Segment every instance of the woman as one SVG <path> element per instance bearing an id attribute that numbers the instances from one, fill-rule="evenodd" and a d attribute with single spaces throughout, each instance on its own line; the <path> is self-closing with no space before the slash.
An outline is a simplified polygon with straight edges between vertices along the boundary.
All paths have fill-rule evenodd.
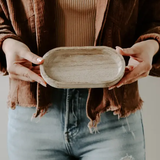
<path id="1" fill-rule="evenodd" d="M 96 160 L 98 159 L 103 160 L 145 160 L 145 146 L 141 114 L 139 110 L 142 105 L 142 101 L 139 95 L 138 89 L 137 80 L 148 75 L 160 76 L 160 58 L 159 54 L 160 32 L 160 1 L 156 0 L 130 0 L 126 1 L 94 0 L 57 0 L 53 1 L 39 0 L 31 0 L 27 1 L 23 0 L 16 1 L 6 0 L 0 0 L 0 45 L 3 51 L 0 53 L 1 71 L 5 74 L 9 74 L 10 80 L 10 89 L 8 103 L 11 108 L 16 110 L 9 110 L 8 139 L 8 147 L 10 160 L 21 160 L 48 159 L 63 160 L 67 159 Z M 47 85 L 40 75 L 39 69 L 39 65 L 43 63 L 42 56 L 51 49 L 62 46 L 92 46 L 95 45 L 102 45 L 116 48 L 116 51 L 124 56 L 126 63 L 126 73 L 119 83 L 109 88 L 97 89 L 80 89 L 56 89 Z M 98 125 L 99 134 L 91 134 L 87 127 L 88 121 L 91 132 Z M 36 112 L 33 117 L 42 117 L 40 122 L 36 123 L 37 119 L 30 120 L 35 108 L 36 106 Z M 87 106 L 87 117 L 85 114 Z M 101 121 L 99 124 L 100 118 L 101 113 Z"/>

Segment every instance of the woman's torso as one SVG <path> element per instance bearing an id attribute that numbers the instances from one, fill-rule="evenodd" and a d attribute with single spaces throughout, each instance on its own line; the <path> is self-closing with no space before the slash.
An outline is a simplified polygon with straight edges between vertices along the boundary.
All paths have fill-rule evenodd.
<path id="1" fill-rule="evenodd" d="M 96 0 L 56 0 L 55 3 L 54 10 L 55 8 L 55 17 L 56 41 L 56 45 L 59 46 L 91 46 L 94 44 L 95 34 L 95 26 L 96 6 Z"/>

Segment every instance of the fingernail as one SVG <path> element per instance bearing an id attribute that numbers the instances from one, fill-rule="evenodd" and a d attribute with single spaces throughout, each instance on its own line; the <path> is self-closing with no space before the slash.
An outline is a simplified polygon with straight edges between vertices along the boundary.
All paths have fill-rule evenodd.
<path id="1" fill-rule="evenodd" d="M 45 87 L 47 87 L 47 84 L 43 82 L 39 83 Z"/>
<path id="2" fill-rule="evenodd" d="M 117 88 L 120 88 L 123 84 L 124 83 L 117 85 Z"/>
<path id="3" fill-rule="evenodd" d="M 115 86 L 111 86 L 113 87 L 109 87 L 108 90 L 111 90 L 115 88 Z"/>
<path id="4" fill-rule="evenodd" d="M 115 112 L 113 112 L 113 115 L 117 115 L 117 113 Z"/>
<path id="5" fill-rule="evenodd" d="M 132 66 L 130 66 L 131 70 L 133 70 L 135 68 Z"/>
<path id="6" fill-rule="evenodd" d="M 128 66 L 125 68 L 129 70 L 129 71 L 133 70 L 134 67 L 132 66 Z"/>
<path id="7" fill-rule="evenodd" d="M 40 62 L 44 59 L 41 58 L 37 58 L 37 61 Z"/>
<path id="8" fill-rule="evenodd" d="M 116 46 L 116 50 L 117 48 L 123 51 L 123 48 L 122 48 L 118 46 Z"/>

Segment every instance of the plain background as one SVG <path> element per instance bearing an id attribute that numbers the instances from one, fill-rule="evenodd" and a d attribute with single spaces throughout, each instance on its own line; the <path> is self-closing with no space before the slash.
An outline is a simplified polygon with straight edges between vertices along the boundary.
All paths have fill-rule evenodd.
<path id="1" fill-rule="evenodd" d="M 142 109 L 144 125 L 146 140 L 146 146 L 147 160 L 159 160 L 160 144 L 160 119 L 160 115 L 159 117 L 160 111 L 160 78 L 150 77 L 151 76 L 144 78 L 139 81 L 140 94 L 142 98 L 144 101 L 143 109 Z M 8 81 L 8 76 L 4 77 L 1 76 L 0 79 L 0 159 L 4 160 L 8 160 L 7 151 L 7 119 L 8 119 L 7 115 L 8 111 L 6 102 L 7 102 L 8 89 L 9 79 Z"/>

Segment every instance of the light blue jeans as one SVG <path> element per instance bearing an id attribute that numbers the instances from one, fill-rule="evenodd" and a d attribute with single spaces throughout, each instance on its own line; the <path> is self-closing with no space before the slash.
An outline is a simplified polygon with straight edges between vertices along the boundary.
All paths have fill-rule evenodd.
<path id="1" fill-rule="evenodd" d="M 140 110 L 126 118 L 122 118 L 120 119 L 111 112 L 106 112 L 101 115 L 101 121 L 98 126 L 99 133 L 91 134 L 87 126 L 89 120 L 86 116 L 86 107 L 85 107 L 88 91 L 87 89 L 55 89 L 54 100 L 53 106 L 49 109 L 48 113 L 44 115 L 41 119 L 33 119 L 31 122 L 31 117 L 35 111 L 34 107 L 29 108 L 25 107 L 17 106 L 16 110 L 9 110 L 8 135 L 8 146 L 9 160 L 145 160 L 145 146 L 143 126 L 141 113 Z"/>

